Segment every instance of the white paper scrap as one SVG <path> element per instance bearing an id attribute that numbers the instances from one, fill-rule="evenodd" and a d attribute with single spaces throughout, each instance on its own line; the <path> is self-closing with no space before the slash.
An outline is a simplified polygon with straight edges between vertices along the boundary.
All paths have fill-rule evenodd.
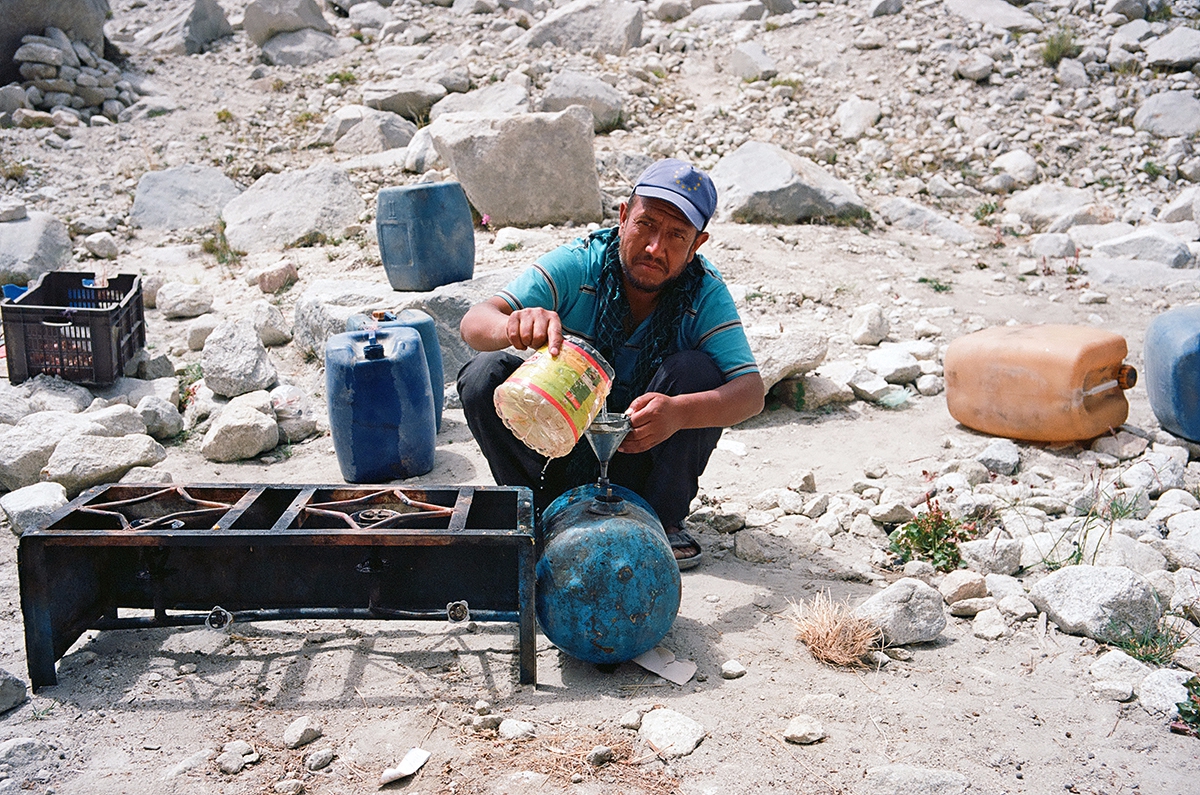
<path id="1" fill-rule="evenodd" d="M 380 779 L 380 786 L 411 776 L 421 768 L 431 756 L 431 752 L 418 748 L 411 748 L 396 767 L 385 769 L 382 773 Z"/>
<path id="2" fill-rule="evenodd" d="M 690 681 L 697 669 L 697 665 L 693 662 L 685 660 L 677 660 L 673 652 L 661 646 L 652 649 L 633 659 L 635 663 L 677 685 L 682 685 Z"/>

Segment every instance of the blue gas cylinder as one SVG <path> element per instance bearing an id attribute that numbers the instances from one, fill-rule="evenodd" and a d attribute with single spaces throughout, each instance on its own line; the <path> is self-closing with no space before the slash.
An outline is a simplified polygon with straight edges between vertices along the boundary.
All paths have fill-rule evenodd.
<path id="1" fill-rule="evenodd" d="M 465 193 L 458 182 L 441 182 L 381 189 L 377 197 L 376 224 L 381 259 L 393 290 L 428 291 L 445 284 L 469 279 L 473 276 L 474 256 L 474 232 L 471 214 Z"/>
<path id="2" fill-rule="evenodd" d="M 543 552 L 536 565 L 536 614 L 544 634 L 556 646 L 576 658 L 593 663 L 617 663 L 627 661 L 655 647 L 670 630 L 681 603 L 681 577 L 658 516 L 642 498 L 626 488 L 612 486 L 615 502 L 606 502 L 598 485 L 579 486 L 558 497 L 545 510 L 542 517 Z"/>
<path id="3" fill-rule="evenodd" d="M 443 361 L 435 323 L 432 317 L 423 311 L 415 309 L 404 309 L 399 312 L 381 311 L 375 312 L 370 315 L 358 313 L 352 315 L 347 319 L 346 332 L 367 329 L 373 326 L 378 328 L 395 327 L 410 327 L 417 330 L 421 338 L 430 377 L 435 411 L 435 429 L 440 432 L 444 398 L 444 378 Z"/>
<path id="4" fill-rule="evenodd" d="M 349 332 L 335 335 L 328 340 L 325 351 L 327 394 L 331 433 L 342 477 L 351 483 L 377 483 L 425 474 L 433 468 L 436 439 L 434 408 L 428 368 L 420 336 L 416 330 L 408 327 L 396 327 L 369 331 Z"/>
<path id="5" fill-rule="evenodd" d="M 1192 441 L 1200 441 L 1200 306 L 1188 306 L 1170 310 L 1154 318 L 1147 328 L 1144 339 L 1143 368 L 1144 379 L 1151 407 L 1163 428 L 1173 434 Z"/>

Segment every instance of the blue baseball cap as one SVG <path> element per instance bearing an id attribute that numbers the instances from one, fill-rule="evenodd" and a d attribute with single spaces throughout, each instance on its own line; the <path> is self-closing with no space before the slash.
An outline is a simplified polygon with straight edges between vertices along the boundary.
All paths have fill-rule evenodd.
<path id="1" fill-rule="evenodd" d="M 656 162 L 643 172 L 633 190 L 634 195 L 667 201 L 679 209 L 698 231 L 703 231 L 716 209 L 717 195 L 713 182 L 707 174 L 688 163 L 677 159 L 670 158 Z"/>

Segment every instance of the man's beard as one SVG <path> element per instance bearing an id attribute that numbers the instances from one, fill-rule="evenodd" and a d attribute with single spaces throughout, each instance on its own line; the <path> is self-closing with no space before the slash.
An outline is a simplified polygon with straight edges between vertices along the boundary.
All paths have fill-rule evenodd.
<path id="1" fill-rule="evenodd" d="M 666 280 L 657 284 L 649 283 L 643 280 L 637 278 L 633 275 L 625 257 L 624 253 L 619 251 L 619 260 L 622 268 L 622 272 L 626 283 L 639 291 L 644 293 L 657 294 L 662 292 L 679 280 L 683 274 Z"/>

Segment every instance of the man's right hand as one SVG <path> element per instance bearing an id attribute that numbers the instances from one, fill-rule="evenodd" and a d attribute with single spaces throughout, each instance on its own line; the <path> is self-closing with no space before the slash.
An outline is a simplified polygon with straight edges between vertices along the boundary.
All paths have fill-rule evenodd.
<path id="1" fill-rule="evenodd" d="M 473 306 L 464 316 L 460 324 L 460 332 L 464 340 L 474 349 L 480 351 L 492 351 L 504 349 L 510 345 L 518 350 L 548 346 L 551 356 L 557 356 L 560 351 L 563 338 L 561 321 L 557 313 L 551 310 L 535 307 L 513 310 L 503 298 L 494 296 Z"/>
<path id="2" fill-rule="evenodd" d="M 551 356 L 557 356 L 560 351 L 563 338 L 561 320 L 556 312 L 538 307 L 515 310 L 507 317 L 506 334 L 509 343 L 518 350 L 529 348 L 539 348 L 547 344 Z"/>

